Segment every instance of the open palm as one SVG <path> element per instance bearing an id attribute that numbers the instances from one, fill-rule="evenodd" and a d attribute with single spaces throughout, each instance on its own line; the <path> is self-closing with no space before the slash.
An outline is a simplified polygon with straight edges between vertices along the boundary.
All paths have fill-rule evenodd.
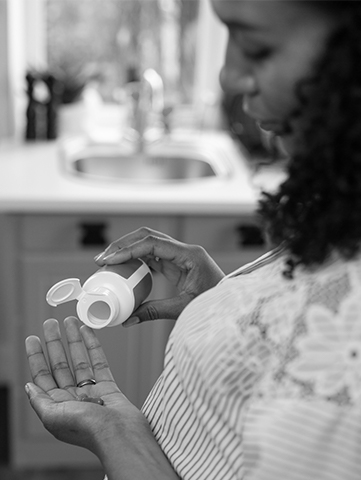
<path id="1" fill-rule="evenodd" d="M 79 327 L 79 321 L 73 317 L 69 317 L 64 322 L 66 337 L 70 354 L 70 363 L 67 357 L 62 339 L 58 322 L 52 318 L 44 322 L 44 335 L 46 346 L 43 350 L 39 337 L 31 336 L 26 339 L 26 349 L 33 382 L 26 385 L 31 404 L 46 428 L 57 438 L 65 442 L 75 444 L 92 450 L 92 438 L 103 428 L 105 419 L 112 415 L 116 418 L 121 415 L 138 414 L 139 412 L 126 398 L 121 392 L 115 383 L 102 348 L 97 338 L 92 330 L 85 326 Z M 91 379 L 96 383 L 77 387 L 80 382 Z M 46 359 L 46 352 L 49 359 L 49 366 Z"/>

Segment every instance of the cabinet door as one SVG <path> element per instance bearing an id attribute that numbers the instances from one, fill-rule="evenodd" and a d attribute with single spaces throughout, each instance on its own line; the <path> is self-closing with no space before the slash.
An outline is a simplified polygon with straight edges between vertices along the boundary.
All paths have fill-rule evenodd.
<path id="1" fill-rule="evenodd" d="M 249 216 L 237 217 L 222 215 L 224 216 L 195 216 L 184 218 L 182 228 L 183 241 L 190 244 L 197 244 L 203 246 L 215 260 L 226 274 L 230 273 L 240 267 L 254 260 L 266 252 L 267 246 L 262 238 L 262 234 L 255 217 Z"/>

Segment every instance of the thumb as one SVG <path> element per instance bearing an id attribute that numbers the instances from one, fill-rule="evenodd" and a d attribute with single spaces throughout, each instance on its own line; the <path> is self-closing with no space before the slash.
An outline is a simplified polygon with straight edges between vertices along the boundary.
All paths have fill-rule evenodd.
<path id="1" fill-rule="evenodd" d="M 183 293 L 181 295 L 168 299 L 149 301 L 142 304 L 138 309 L 133 312 L 132 316 L 123 323 L 124 328 L 137 324 L 149 321 L 164 319 L 176 320 L 180 314 L 192 299 L 193 296 Z"/>
<path id="2" fill-rule="evenodd" d="M 49 395 L 40 388 L 33 383 L 30 382 L 25 385 L 25 390 L 29 400 L 32 407 L 41 419 L 46 408 L 50 406 L 54 402 Z"/>

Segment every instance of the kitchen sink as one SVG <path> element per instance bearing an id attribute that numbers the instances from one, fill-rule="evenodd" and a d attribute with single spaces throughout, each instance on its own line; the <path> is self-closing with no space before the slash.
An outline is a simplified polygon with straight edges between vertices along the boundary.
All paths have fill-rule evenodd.
<path id="1" fill-rule="evenodd" d="M 106 180 L 154 181 L 185 180 L 216 176 L 216 172 L 208 162 L 199 158 L 186 158 L 178 156 L 150 155 L 135 155 L 131 157 L 121 155 L 111 151 L 109 155 L 101 154 L 97 155 L 93 151 L 91 156 L 77 159 L 74 162 L 74 168 L 78 175 L 84 175 Z"/>
<path id="2" fill-rule="evenodd" d="M 120 182 L 149 184 L 156 183 L 207 181 L 213 179 L 226 179 L 232 176 L 235 165 L 239 159 L 240 153 L 226 132 L 195 132 L 179 135 L 173 134 L 146 146 L 139 152 L 134 143 L 130 142 L 121 142 L 117 144 L 95 143 L 83 138 L 68 139 L 61 144 L 60 159 L 63 168 L 66 174 L 79 179 L 100 182 Z"/>

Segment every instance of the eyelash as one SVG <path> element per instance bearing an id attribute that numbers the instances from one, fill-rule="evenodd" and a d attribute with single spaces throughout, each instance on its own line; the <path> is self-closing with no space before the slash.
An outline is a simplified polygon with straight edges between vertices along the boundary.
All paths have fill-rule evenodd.
<path id="1" fill-rule="evenodd" d="M 237 29 L 230 28 L 229 31 L 230 40 L 241 49 L 244 57 L 251 62 L 260 62 L 267 59 L 272 53 L 273 49 L 269 46 L 263 45 L 265 46 L 259 45 L 260 46 L 254 45 L 255 46 L 250 45 L 248 48 L 244 45 L 244 41 L 243 37 L 239 34 Z"/>
<path id="2" fill-rule="evenodd" d="M 251 51 L 243 50 L 243 53 L 244 57 L 252 61 L 259 61 L 264 60 L 270 55 L 271 51 L 272 50 L 268 48 L 264 48 L 256 51 Z"/>

